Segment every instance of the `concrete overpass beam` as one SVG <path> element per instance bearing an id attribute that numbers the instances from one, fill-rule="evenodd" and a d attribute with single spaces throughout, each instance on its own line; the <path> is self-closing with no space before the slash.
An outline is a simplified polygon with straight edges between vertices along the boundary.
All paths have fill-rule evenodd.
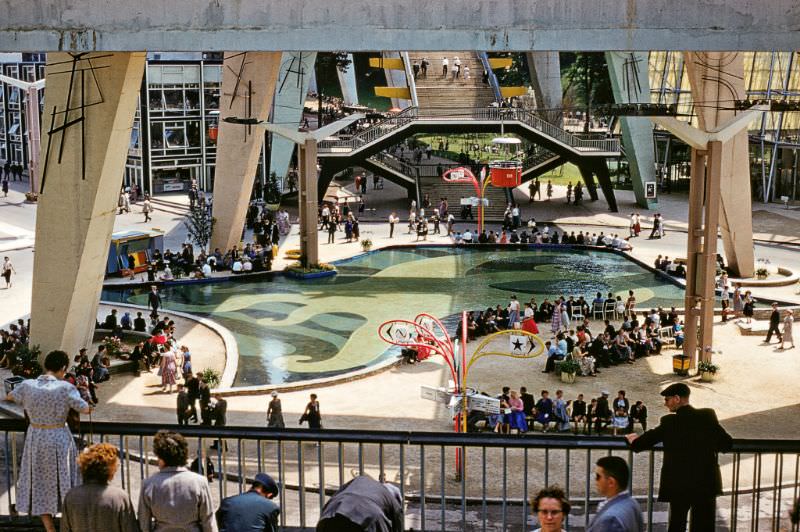
<path id="1" fill-rule="evenodd" d="M 41 152 L 42 172 L 36 226 L 36 252 L 34 264 L 31 317 L 31 345 L 39 345 L 44 355 L 52 349 L 61 349 L 72 355 L 91 342 L 106 267 L 117 204 L 145 62 L 145 52 L 128 53 L 48 54 L 46 71 L 47 93 L 43 117 L 43 134 Z"/>

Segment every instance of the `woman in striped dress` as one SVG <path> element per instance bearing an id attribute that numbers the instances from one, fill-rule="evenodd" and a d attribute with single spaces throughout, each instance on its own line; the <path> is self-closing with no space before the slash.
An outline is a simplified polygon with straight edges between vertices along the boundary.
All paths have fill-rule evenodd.
<path id="1" fill-rule="evenodd" d="M 557 299 L 554 307 L 553 312 L 551 324 L 551 330 L 554 335 L 558 333 L 561 329 L 562 325 L 562 309 L 563 305 L 561 300 Z"/>

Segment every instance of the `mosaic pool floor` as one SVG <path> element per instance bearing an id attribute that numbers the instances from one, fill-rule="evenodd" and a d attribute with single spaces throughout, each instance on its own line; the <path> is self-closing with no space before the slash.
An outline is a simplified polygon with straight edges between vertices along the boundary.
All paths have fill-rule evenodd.
<path id="1" fill-rule="evenodd" d="M 619 255 L 595 250 L 485 250 L 442 246 L 377 251 L 337 263 L 338 276 L 318 280 L 298 281 L 278 276 L 273 280 L 245 281 L 165 287 L 162 292 L 165 309 L 186 312 L 212 319 L 230 330 L 237 340 L 240 358 L 234 386 L 246 386 L 287 383 L 342 374 L 371 366 L 396 356 L 377 336 L 378 325 L 389 319 L 411 319 L 421 311 L 444 318 L 465 309 L 484 309 L 488 306 L 506 305 L 512 292 L 523 302 L 534 296 L 540 302 L 546 297 L 583 295 L 590 301 L 598 291 L 627 297 L 628 289 L 634 289 L 638 308 L 657 306 L 683 306 L 683 290 Z M 141 290 L 106 291 L 102 299 L 146 305 L 147 293 Z"/>

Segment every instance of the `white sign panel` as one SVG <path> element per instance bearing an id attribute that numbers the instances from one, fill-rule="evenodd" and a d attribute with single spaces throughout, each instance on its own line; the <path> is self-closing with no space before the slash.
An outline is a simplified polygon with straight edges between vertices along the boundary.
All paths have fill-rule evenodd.
<path id="1" fill-rule="evenodd" d="M 443 388 L 439 387 L 433 387 L 421 385 L 420 392 L 420 398 L 445 404 L 449 404 L 451 400 L 452 394 Z"/>

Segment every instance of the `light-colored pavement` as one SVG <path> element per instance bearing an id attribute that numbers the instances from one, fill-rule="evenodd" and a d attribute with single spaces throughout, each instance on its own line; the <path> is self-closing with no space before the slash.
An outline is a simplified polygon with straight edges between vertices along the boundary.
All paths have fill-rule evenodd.
<path id="1" fill-rule="evenodd" d="M 800 349 L 777 351 L 774 346 L 762 346 L 760 337 L 741 337 L 731 324 L 715 326 L 716 347 L 724 353 L 717 358 L 723 368 L 716 383 L 708 385 L 689 379 L 695 404 L 714 406 L 734 435 L 756 437 L 797 437 L 795 420 L 800 413 L 795 384 L 800 376 Z M 449 416 L 443 407 L 419 398 L 419 384 L 444 385 L 447 381 L 446 367 L 435 360 L 418 365 L 398 367 L 366 379 L 334 385 L 318 391 L 326 426 L 344 428 L 379 428 L 429 430 L 449 430 Z M 540 359 L 523 364 L 496 359 L 475 368 L 475 385 L 492 393 L 504 384 L 514 387 L 525 385 L 531 390 L 563 388 L 568 399 L 581 392 L 594 397 L 600 390 L 626 388 L 631 398 L 645 400 L 654 419 L 661 413 L 658 388 L 673 379 L 670 353 L 637 361 L 635 365 L 608 369 L 597 378 L 582 378 L 572 385 L 563 385 L 553 377 L 539 373 L 544 362 Z M 602 200 L 577 207 L 565 204 L 563 188 L 557 187 L 554 200 L 522 205 L 524 219 L 533 216 L 540 222 L 551 221 L 568 230 L 608 231 L 627 233 L 628 217 L 634 210 L 632 192 L 617 191 L 621 213 L 609 213 Z M 174 420 L 173 397 L 151 393 L 154 376 L 117 378 L 114 386 L 101 389 L 103 404 L 97 413 L 98 419 L 165 422 Z M 785 244 L 800 242 L 795 233 L 800 225 L 800 211 L 779 206 L 757 204 L 753 210 L 769 213 L 769 228 L 756 216 L 756 235 L 785 243 L 755 245 L 756 255 L 796 270 L 800 269 L 800 248 Z M 376 248 L 394 244 L 409 244 L 417 240 L 399 224 L 394 238 L 389 240 L 387 218 L 392 210 L 405 219 L 407 202 L 398 188 L 387 181 L 383 191 L 369 190 L 366 199 L 369 210 L 362 217 L 362 237 L 371 237 Z M 661 240 L 635 239 L 632 255 L 650 264 L 657 254 L 685 256 L 686 194 L 661 197 L 659 209 L 667 221 L 667 236 Z M 8 251 L 18 272 L 11 290 L 0 290 L 0 323 L 5 323 L 29 312 L 33 250 L 29 247 Z M 177 247 L 186 237 L 179 215 L 156 211 L 153 222 L 145 226 L 136 206 L 133 213 L 119 216 L 114 230 L 158 227 L 167 232 L 165 247 Z M 8 199 L 0 198 L 0 213 L 13 212 L 1 222 L 19 228 L 21 233 L 34 230 L 35 206 L 22 203 L 21 187 L 13 187 Z M 229 424 L 263 425 L 266 397 L 244 396 L 229 399 Z M 339 240 L 333 245 L 320 245 L 321 260 L 330 261 L 361 253 L 360 245 Z M 287 424 L 294 427 L 307 399 L 307 392 L 282 393 Z M 796 287 L 753 289 L 755 295 L 800 303 Z M 206 337 L 188 326 L 185 330 L 179 327 L 180 338 L 195 351 Z M 296 225 L 282 246 L 283 250 L 299 246 Z M 448 237 L 430 237 L 433 242 L 448 243 Z M 754 394 L 768 401 L 746 400 Z M 772 223 L 779 216 L 782 224 Z M 0 231 L 14 231 L 5 226 Z"/>

